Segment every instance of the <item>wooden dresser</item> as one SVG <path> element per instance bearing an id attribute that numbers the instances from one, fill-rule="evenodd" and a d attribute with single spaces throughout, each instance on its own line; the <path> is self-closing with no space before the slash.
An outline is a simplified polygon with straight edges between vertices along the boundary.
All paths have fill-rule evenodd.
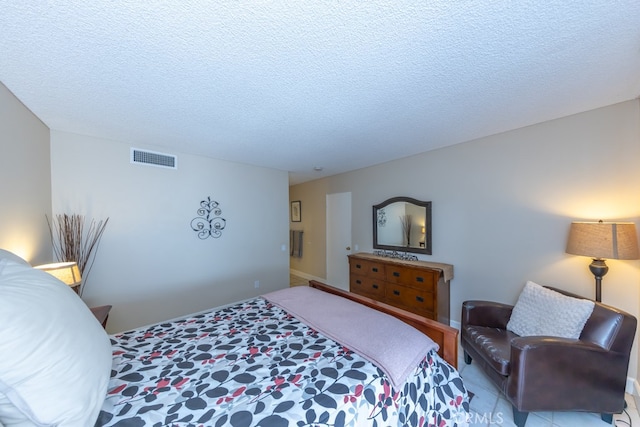
<path id="1" fill-rule="evenodd" d="M 450 315 L 450 281 L 453 276 L 453 266 L 449 264 L 427 262 L 423 261 L 408 261 L 392 258 L 382 257 L 367 253 L 349 254 L 350 276 L 350 291 L 403 309 L 440 322 L 449 325 Z"/>

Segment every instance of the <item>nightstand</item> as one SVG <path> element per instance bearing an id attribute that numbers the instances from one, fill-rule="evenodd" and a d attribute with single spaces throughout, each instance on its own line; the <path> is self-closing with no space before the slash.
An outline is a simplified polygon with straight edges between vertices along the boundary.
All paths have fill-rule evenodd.
<path id="1" fill-rule="evenodd" d="M 106 328 L 106 324 L 108 319 L 109 313 L 112 307 L 111 305 L 103 305 L 105 306 L 101 306 L 90 308 L 91 311 L 99 322 L 101 323 L 104 328 Z"/>

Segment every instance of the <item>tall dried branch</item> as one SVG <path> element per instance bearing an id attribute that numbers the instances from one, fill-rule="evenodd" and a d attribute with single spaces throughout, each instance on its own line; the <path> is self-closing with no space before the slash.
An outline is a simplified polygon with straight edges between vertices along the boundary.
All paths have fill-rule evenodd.
<path id="1" fill-rule="evenodd" d="M 85 219 L 84 215 L 74 214 L 57 214 L 51 221 L 46 217 L 49 228 L 54 253 L 58 261 L 62 262 L 71 261 L 75 261 L 78 265 L 82 277 L 83 285 L 81 291 L 83 291 L 97 252 L 100 240 L 109 219 L 96 221 L 92 219 L 85 233 Z"/>
<path id="2" fill-rule="evenodd" d="M 406 242 L 406 246 L 410 246 L 410 240 L 412 224 L 412 215 L 405 214 L 400 216 L 401 225 L 403 230 L 403 236 Z"/>

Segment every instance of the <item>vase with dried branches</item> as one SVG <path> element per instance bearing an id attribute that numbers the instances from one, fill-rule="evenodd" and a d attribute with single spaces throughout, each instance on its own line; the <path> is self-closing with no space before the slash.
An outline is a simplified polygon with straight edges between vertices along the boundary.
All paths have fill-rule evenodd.
<path id="1" fill-rule="evenodd" d="M 400 218 L 401 223 L 403 232 L 403 238 L 404 238 L 406 242 L 406 246 L 408 247 L 410 246 L 410 242 L 412 223 L 412 215 L 410 215 L 404 214 L 406 215 L 401 215 Z"/>
<path id="2" fill-rule="evenodd" d="M 101 238 L 109 219 L 101 220 L 97 221 L 93 219 L 89 222 L 88 228 L 85 231 L 85 216 L 78 214 L 58 214 L 50 221 L 46 216 L 52 243 L 55 256 L 59 262 L 76 261 L 82 278 L 82 285 L 79 292 L 80 296 L 82 296 L 88 276 L 92 267 Z"/>

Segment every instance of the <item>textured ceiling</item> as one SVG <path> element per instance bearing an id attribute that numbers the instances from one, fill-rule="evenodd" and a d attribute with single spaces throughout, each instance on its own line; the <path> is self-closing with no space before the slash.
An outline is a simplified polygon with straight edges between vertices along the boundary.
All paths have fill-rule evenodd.
<path id="1" fill-rule="evenodd" d="M 0 0 L 0 80 L 50 128 L 150 146 L 167 153 L 173 150 L 289 171 L 291 184 L 375 164 L 638 97 L 640 93 L 640 1 L 545 0 L 499 1 L 400 1 L 396 0 L 344 1 L 141 1 L 28 1 Z"/>

